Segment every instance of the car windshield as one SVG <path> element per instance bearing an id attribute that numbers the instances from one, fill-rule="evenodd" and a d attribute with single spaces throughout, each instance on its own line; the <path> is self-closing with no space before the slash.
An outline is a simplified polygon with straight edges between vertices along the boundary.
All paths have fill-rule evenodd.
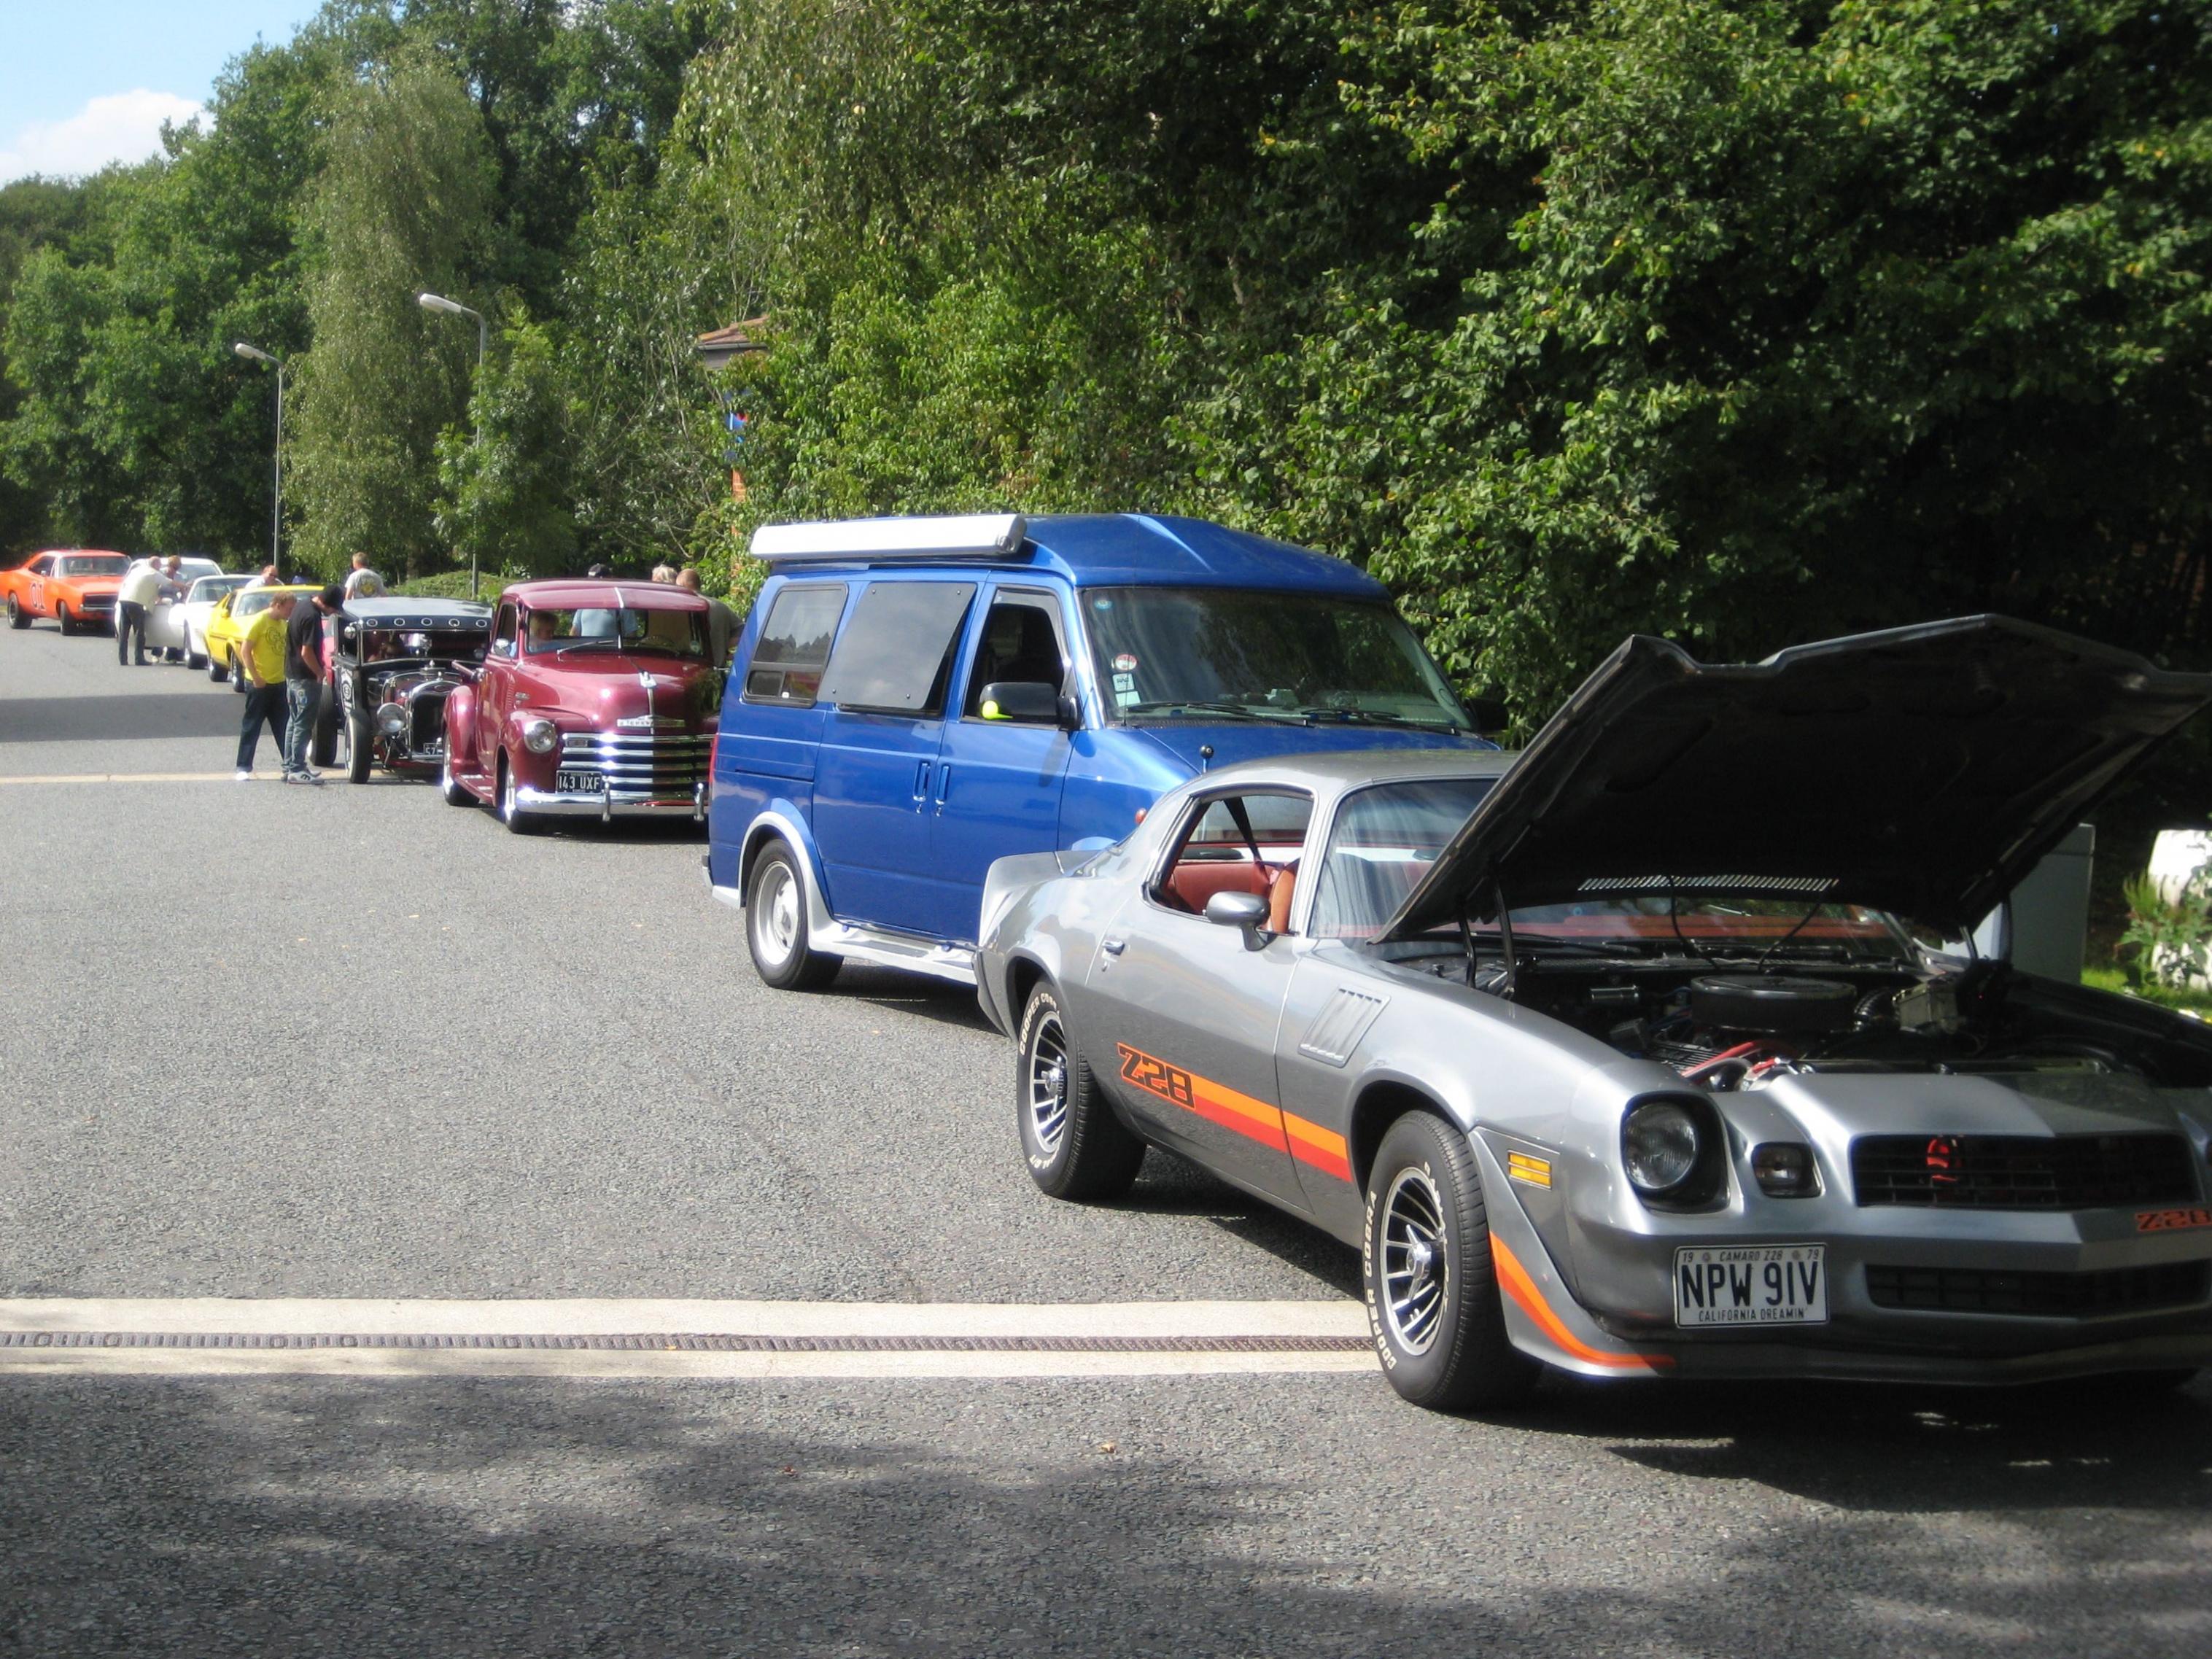
<path id="1" fill-rule="evenodd" d="M 363 631 L 357 653 L 362 662 L 414 659 L 471 659 L 483 656 L 489 635 L 483 629 L 370 629 Z"/>
<path id="2" fill-rule="evenodd" d="M 705 654 L 704 614 L 686 610 L 626 606 L 535 610 L 530 612 L 528 631 L 531 654 L 595 649 L 702 657 Z"/>
<path id="3" fill-rule="evenodd" d="M 187 595 L 187 603 L 210 603 L 244 586 L 252 578 L 244 574 L 204 577 L 193 582 Z"/>
<path id="4" fill-rule="evenodd" d="M 1893 962 L 1909 960 L 1912 951 L 1903 927 L 1883 912 L 1802 896 L 1745 896 L 1736 892 L 1700 892 L 1697 877 L 1623 878 L 1615 892 L 1566 903 L 1510 908 L 1510 916 L 1516 948 L 1578 954 L 1741 957 L 1774 951 L 1794 957 Z M 1352 794 L 1340 806 L 1318 878 L 1311 930 L 1316 936 L 1368 939 L 1383 930 L 1496 781 L 1476 777 L 1376 785 Z M 1495 921 L 1474 927 L 1478 947 L 1503 944 Z"/>
<path id="5" fill-rule="evenodd" d="M 130 562 L 122 555 L 103 555 L 66 556 L 59 560 L 57 574 L 64 577 L 121 576 L 127 571 Z"/>
<path id="6" fill-rule="evenodd" d="M 252 616 L 265 609 L 277 598 L 288 592 L 296 593 L 298 590 L 271 587 L 264 587 L 240 591 L 233 601 L 231 613 L 234 617 L 240 618 Z"/>
<path id="7" fill-rule="evenodd" d="M 1082 609 L 1095 667 L 1115 720 L 1242 719 L 1310 725 L 1331 721 L 1472 730 L 1456 698 L 1405 623 L 1388 605 L 1251 589 L 1140 586 L 1085 590 Z"/>

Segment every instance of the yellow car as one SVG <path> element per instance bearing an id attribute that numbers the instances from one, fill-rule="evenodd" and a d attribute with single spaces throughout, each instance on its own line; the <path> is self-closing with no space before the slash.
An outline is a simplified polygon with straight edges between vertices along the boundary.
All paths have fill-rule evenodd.
<path id="1" fill-rule="evenodd" d="M 216 682 L 231 681 L 234 690 L 243 692 L 246 687 L 234 665 L 246 625 L 279 595 L 294 595 L 303 600 L 320 590 L 314 585 L 250 586 L 226 595 L 216 604 L 205 625 L 204 638 L 209 677 Z"/>

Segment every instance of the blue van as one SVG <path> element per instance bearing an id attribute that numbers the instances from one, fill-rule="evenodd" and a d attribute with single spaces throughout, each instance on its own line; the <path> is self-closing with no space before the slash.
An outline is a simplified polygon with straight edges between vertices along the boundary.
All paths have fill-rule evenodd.
<path id="1" fill-rule="evenodd" d="M 848 959 L 971 981 L 985 872 L 1000 856 L 1109 844 L 1125 836 L 1160 794 L 1210 766 L 1276 754 L 1345 748 L 1491 747 L 1379 584 L 1347 562 L 1200 520 L 1125 514 L 1024 519 L 1014 514 L 764 526 L 750 549 L 771 568 L 734 653 L 708 783 L 707 877 L 716 899 L 746 911 L 750 951 L 764 981 L 790 989 L 822 984 Z"/>

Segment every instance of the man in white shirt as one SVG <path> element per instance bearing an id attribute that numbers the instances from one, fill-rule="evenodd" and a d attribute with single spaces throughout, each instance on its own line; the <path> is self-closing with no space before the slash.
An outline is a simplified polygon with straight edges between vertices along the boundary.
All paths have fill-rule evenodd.
<path id="1" fill-rule="evenodd" d="M 352 556 L 350 571 L 343 582 L 343 593 L 346 599 L 378 598 L 387 592 L 383 578 L 369 566 L 368 556 L 357 551 Z"/>
<path id="2" fill-rule="evenodd" d="M 167 585 L 156 559 L 147 558 L 132 564 L 118 589 L 115 623 L 119 665 L 146 665 L 145 623 L 149 609 L 159 603 Z M 134 632 L 136 638 L 135 659 L 131 647 Z"/>

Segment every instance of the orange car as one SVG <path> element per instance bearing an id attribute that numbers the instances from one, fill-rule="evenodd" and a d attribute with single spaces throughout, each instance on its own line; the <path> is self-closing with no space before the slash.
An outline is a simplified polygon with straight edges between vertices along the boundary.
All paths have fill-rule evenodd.
<path id="1" fill-rule="evenodd" d="M 0 572 L 0 590 L 10 628 L 27 629 L 35 617 L 53 617 L 65 635 L 85 630 L 112 628 L 118 591 L 131 562 L 125 554 L 95 550 L 59 550 L 39 552 L 15 569 Z"/>

